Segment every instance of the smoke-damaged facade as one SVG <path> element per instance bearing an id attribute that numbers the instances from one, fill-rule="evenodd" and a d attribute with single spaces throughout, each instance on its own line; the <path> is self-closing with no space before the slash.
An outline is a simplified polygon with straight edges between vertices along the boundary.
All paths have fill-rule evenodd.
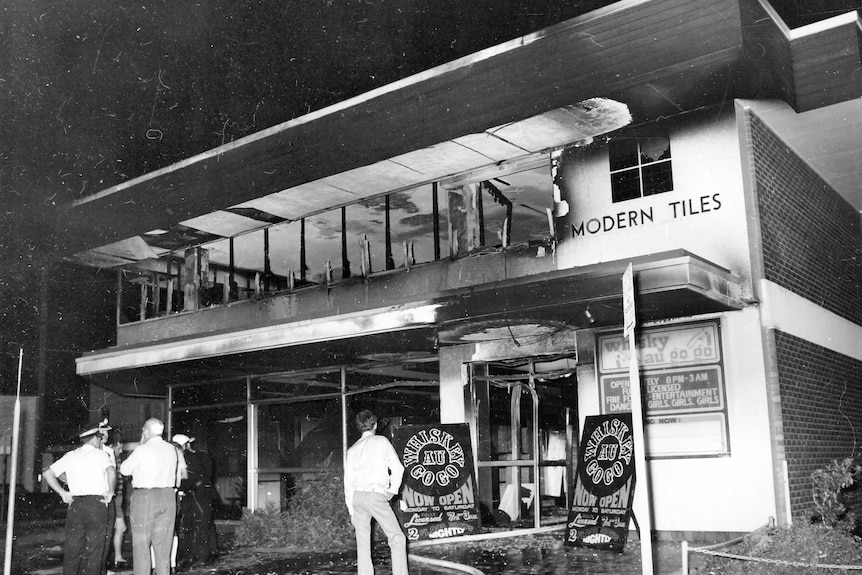
<path id="1" fill-rule="evenodd" d="M 781 121 L 862 97 L 858 18 L 839 17 L 796 41 L 764 1 L 722 0 L 706 13 L 699 2 L 623 2 L 271 129 L 69 207 L 64 227 L 81 248 L 69 259 L 118 269 L 117 346 L 81 356 L 77 372 L 91 377 L 93 402 L 110 401 L 118 411 L 140 398 L 164 397 L 171 430 L 193 436 L 216 457 L 219 496 L 226 509 L 285 504 L 297 483 L 312 480 L 324 465 L 338 466 L 355 435 L 351 414 L 370 407 L 387 426 L 469 423 L 476 474 L 475 496 L 483 524 L 544 525 L 566 519 L 580 428 L 585 416 L 631 411 L 628 374 L 632 353 L 623 335 L 622 276 L 630 263 L 636 280 L 637 339 L 654 528 L 661 533 L 749 531 L 776 517 L 783 522 L 810 512 L 810 470 L 853 452 L 855 430 L 862 425 L 862 320 L 859 212 L 782 136 Z M 110 224 L 83 231 L 87 216 L 112 213 L 133 235 Z M 831 79 L 814 90 L 808 80 L 826 67 Z M 126 206 L 128 197 L 147 197 L 148 208 Z M 824 60 L 819 49 L 837 43 L 844 47 Z M 172 222 L 158 207 L 165 202 L 175 208 Z"/>

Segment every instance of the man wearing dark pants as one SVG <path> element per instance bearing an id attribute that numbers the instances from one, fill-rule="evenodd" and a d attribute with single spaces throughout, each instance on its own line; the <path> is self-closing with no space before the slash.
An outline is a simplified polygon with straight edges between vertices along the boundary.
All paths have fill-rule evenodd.
<path id="1" fill-rule="evenodd" d="M 175 489 L 186 473 L 186 464 L 182 454 L 174 445 L 161 439 L 165 425 L 159 420 L 154 418 L 146 421 L 143 427 L 140 444 L 121 465 L 120 470 L 123 475 L 131 476 L 133 489 L 130 510 L 134 575 L 150 575 L 153 567 L 157 575 L 170 575 L 170 559 L 176 519 L 176 496 Z M 151 566 L 150 553 L 151 545 L 155 564 Z"/>
<path id="2" fill-rule="evenodd" d="M 380 525 L 387 537 L 392 559 L 392 575 L 408 575 L 406 538 L 389 503 L 390 499 L 399 492 L 404 470 L 393 447 L 386 437 L 376 435 L 377 417 L 369 411 L 365 410 L 356 415 L 356 424 L 362 436 L 347 452 L 345 465 L 344 482 L 346 502 L 356 534 L 358 575 L 374 575 L 371 552 L 372 517 Z"/>
<path id="3" fill-rule="evenodd" d="M 184 434 L 175 434 L 171 440 L 182 449 L 187 466 L 187 476 L 180 485 L 180 523 L 178 531 L 177 567 L 182 568 L 202 565 L 208 560 L 211 553 L 210 524 L 212 517 L 211 470 L 205 464 L 204 460 L 193 447 L 195 439 Z"/>
<path id="4" fill-rule="evenodd" d="M 65 528 L 63 575 L 101 575 L 108 518 L 108 505 L 113 497 L 116 478 L 115 469 L 108 455 L 101 449 L 103 428 L 107 433 L 107 421 L 89 424 L 79 435 L 82 446 L 63 456 L 44 471 L 43 476 L 50 488 L 59 494 L 68 507 Z M 58 478 L 65 474 L 68 490 L 63 487 Z"/>

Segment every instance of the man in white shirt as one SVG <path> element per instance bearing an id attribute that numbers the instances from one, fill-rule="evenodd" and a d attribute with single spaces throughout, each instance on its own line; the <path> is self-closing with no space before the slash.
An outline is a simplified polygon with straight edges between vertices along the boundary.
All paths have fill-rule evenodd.
<path id="1" fill-rule="evenodd" d="M 347 452 L 345 464 L 344 483 L 346 502 L 356 534 L 358 575 L 374 575 L 371 553 L 372 517 L 380 525 L 387 537 L 392 559 L 392 575 L 408 575 L 408 566 L 406 548 L 406 538 L 388 501 L 400 490 L 404 469 L 395 450 L 387 438 L 376 434 L 377 418 L 372 412 L 365 410 L 356 415 L 356 424 L 362 435 Z"/>
<path id="2" fill-rule="evenodd" d="M 100 431 L 108 431 L 107 419 L 87 425 L 79 434 L 82 446 L 66 454 L 43 471 L 43 477 L 52 490 L 58 493 L 68 506 L 65 527 L 63 575 L 101 575 L 108 517 L 108 505 L 113 498 L 116 479 L 115 468 L 109 457 L 101 448 L 103 436 Z M 68 489 L 64 488 L 58 478 L 64 474 Z"/>
<path id="3" fill-rule="evenodd" d="M 146 421 L 143 427 L 140 444 L 120 466 L 121 473 L 132 478 L 133 489 L 130 507 L 130 514 L 134 575 L 151 575 L 151 567 L 155 569 L 156 575 L 170 575 L 170 562 L 176 516 L 176 488 L 186 473 L 186 463 L 180 449 L 161 438 L 165 426 L 160 420 L 153 418 Z M 150 552 L 152 546 L 155 565 L 151 566 Z"/>

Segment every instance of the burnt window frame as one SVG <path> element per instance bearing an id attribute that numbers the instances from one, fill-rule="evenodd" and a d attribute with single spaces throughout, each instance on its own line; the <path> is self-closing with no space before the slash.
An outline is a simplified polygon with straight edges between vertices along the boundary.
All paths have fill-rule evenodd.
<path id="1" fill-rule="evenodd" d="M 673 179 L 671 139 L 667 129 L 658 129 L 645 133 L 631 134 L 609 139 L 608 146 L 609 173 L 612 204 L 674 191 Z M 652 159 L 643 152 L 643 144 L 658 138 L 667 140 L 667 150 L 657 159 Z M 627 161 L 624 156 L 629 156 Z M 620 149 L 625 147 L 629 150 Z"/>

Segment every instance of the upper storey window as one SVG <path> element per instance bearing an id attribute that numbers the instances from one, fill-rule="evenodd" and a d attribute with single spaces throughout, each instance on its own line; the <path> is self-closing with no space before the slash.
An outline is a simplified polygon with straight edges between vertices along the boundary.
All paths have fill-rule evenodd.
<path id="1" fill-rule="evenodd" d="M 668 136 L 648 136 L 646 137 L 625 137 L 611 139 L 608 145 L 611 175 L 612 199 L 615 203 L 665 192 L 673 191 L 670 144 Z"/>

